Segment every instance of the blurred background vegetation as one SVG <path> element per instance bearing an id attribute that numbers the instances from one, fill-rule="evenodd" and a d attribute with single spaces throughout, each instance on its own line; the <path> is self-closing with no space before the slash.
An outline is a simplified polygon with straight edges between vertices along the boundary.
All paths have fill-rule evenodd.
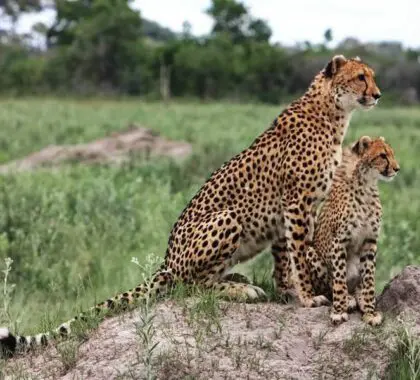
<path id="1" fill-rule="evenodd" d="M 329 47 L 334 38 L 334 30 L 326 29 L 323 43 L 315 44 L 304 42 L 291 46 L 270 43 L 271 29 L 264 20 L 253 17 L 248 8 L 237 0 L 212 0 L 206 12 L 213 20 L 213 28 L 209 35 L 198 37 L 191 34 L 191 25 L 185 20 L 182 33 L 175 33 L 151 20 L 143 19 L 140 12 L 131 8 L 129 0 L 51 0 L 47 2 L 40 0 L 1 0 L 2 19 L 8 20 L 11 27 L 0 30 L 0 93 L 7 95 L 54 94 L 76 96 L 84 95 L 141 96 L 148 99 L 191 98 L 279 103 L 286 101 L 304 90 L 313 76 L 334 52 Z M 420 82 L 420 49 L 405 49 L 399 42 L 362 43 L 352 37 L 341 41 L 334 41 L 335 51 L 351 56 L 359 55 L 376 69 L 378 80 L 388 101 L 410 104 L 419 102 Z M 23 14 L 43 11 L 47 8 L 55 10 L 55 21 L 48 27 L 41 23 L 34 24 L 32 33 L 17 35 L 15 26 Z"/>

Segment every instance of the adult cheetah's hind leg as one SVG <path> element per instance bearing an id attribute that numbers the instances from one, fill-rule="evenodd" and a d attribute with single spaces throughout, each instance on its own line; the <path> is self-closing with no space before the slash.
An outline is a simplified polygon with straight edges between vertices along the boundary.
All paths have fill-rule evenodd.
<path id="1" fill-rule="evenodd" d="M 194 282 L 208 289 L 213 289 L 221 293 L 222 296 L 239 301 L 255 300 L 261 298 L 266 297 L 265 293 L 261 288 L 247 283 L 232 281 L 235 277 L 227 273 L 235 263 L 234 259 L 234 255 L 241 246 L 241 239 L 242 227 L 236 217 L 236 213 L 230 210 L 226 210 L 208 215 L 199 222 L 197 228 L 201 233 L 199 246 L 194 248 L 191 252 L 192 260 L 192 268 L 194 275 Z"/>

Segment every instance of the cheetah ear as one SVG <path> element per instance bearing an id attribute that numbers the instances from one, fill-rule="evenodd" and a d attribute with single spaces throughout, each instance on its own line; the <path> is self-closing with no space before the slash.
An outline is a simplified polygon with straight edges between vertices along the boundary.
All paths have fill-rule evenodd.
<path id="1" fill-rule="evenodd" d="M 361 58 L 358 56 L 357 56 L 353 58 L 354 61 L 361 62 Z"/>
<path id="2" fill-rule="evenodd" d="M 384 142 L 385 142 L 385 138 L 382 136 L 380 136 L 379 139 L 380 140 Z"/>
<path id="3" fill-rule="evenodd" d="M 327 65 L 324 70 L 325 76 L 328 78 L 332 78 L 344 64 L 347 60 L 346 59 L 343 55 L 337 55 L 332 58 L 332 59 Z"/>
<path id="4" fill-rule="evenodd" d="M 355 154 L 360 155 L 364 153 L 369 147 L 372 140 L 371 139 L 369 136 L 363 136 L 356 142 L 352 145 L 351 149 Z"/>

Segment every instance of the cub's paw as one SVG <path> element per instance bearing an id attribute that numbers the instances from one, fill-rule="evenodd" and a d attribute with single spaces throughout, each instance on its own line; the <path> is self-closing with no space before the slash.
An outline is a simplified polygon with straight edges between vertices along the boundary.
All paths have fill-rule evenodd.
<path id="1" fill-rule="evenodd" d="M 371 313 L 366 313 L 362 316 L 362 320 L 366 323 L 372 326 L 377 326 L 381 324 L 383 320 L 383 317 L 381 313 L 379 312 L 375 312 Z"/>
<path id="2" fill-rule="evenodd" d="M 330 316 L 331 322 L 335 325 L 341 324 L 342 323 L 348 321 L 348 316 L 347 312 L 339 313 L 331 312 Z"/>

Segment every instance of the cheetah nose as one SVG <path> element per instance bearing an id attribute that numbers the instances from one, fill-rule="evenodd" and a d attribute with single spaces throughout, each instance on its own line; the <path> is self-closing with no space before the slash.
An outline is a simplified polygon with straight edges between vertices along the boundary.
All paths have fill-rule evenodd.
<path id="1" fill-rule="evenodd" d="M 394 167 L 394 170 L 397 174 L 400 170 L 400 167 L 396 167 L 395 169 Z"/>
<path id="2" fill-rule="evenodd" d="M 375 93 L 374 95 L 373 93 L 373 97 L 376 101 L 377 100 L 382 97 L 381 93 Z"/>

